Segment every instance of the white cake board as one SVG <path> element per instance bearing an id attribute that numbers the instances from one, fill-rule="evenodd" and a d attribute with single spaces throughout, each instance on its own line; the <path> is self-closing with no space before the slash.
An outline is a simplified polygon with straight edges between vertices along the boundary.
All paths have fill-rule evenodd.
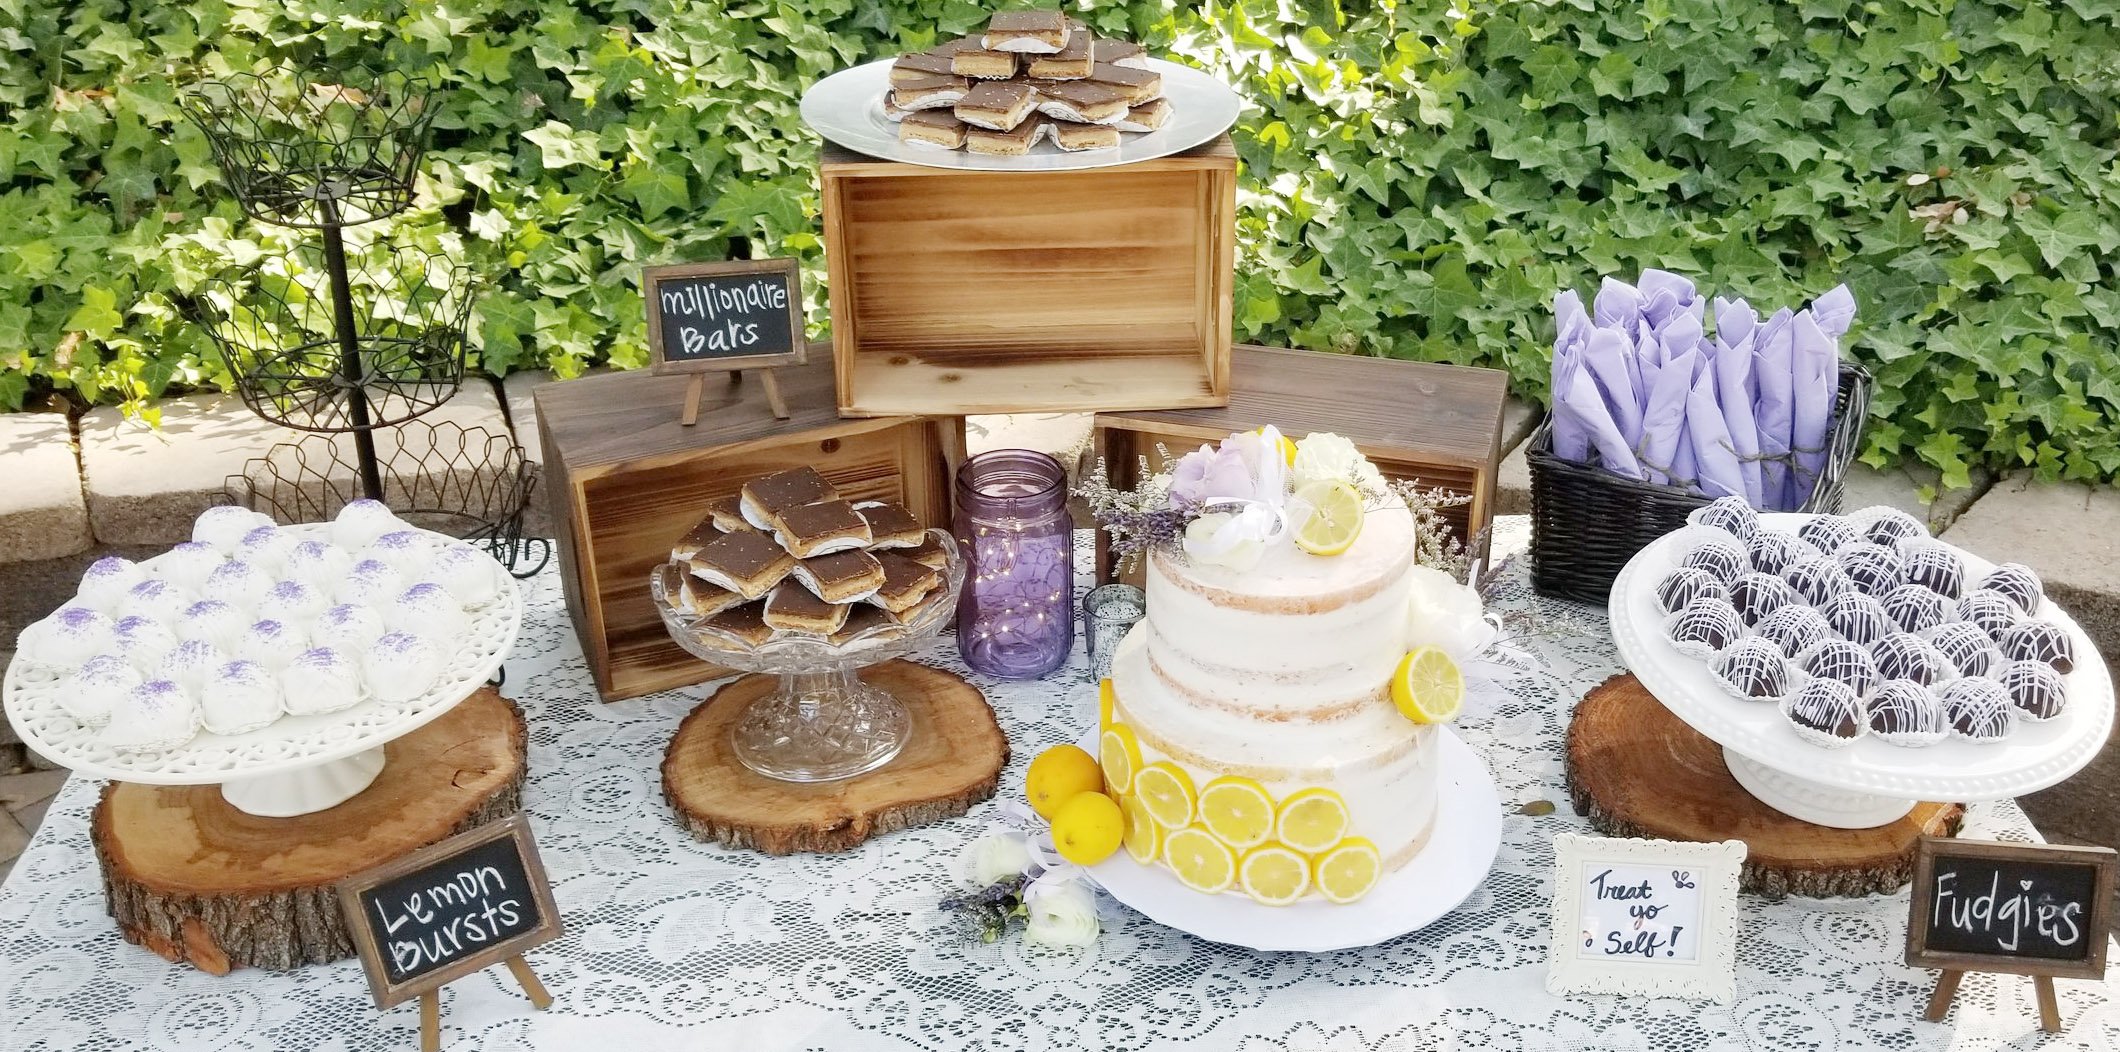
<path id="1" fill-rule="evenodd" d="M 1343 906 L 1313 896 L 1284 907 L 1262 906 L 1237 891 L 1211 896 L 1187 888 L 1165 866 L 1139 864 L 1123 850 L 1087 871 L 1115 899 L 1159 923 L 1211 941 L 1261 950 L 1322 952 L 1376 944 L 1424 928 L 1447 914 L 1483 883 L 1496 858 L 1501 840 L 1503 813 L 1497 789 L 1482 757 L 1445 727 L 1439 738 L 1438 808 L 1428 844 L 1403 867 L 1383 877 L 1365 897 Z M 1093 728 L 1079 744 L 1093 755 L 1097 754 L 1097 733 Z"/>
<path id="2" fill-rule="evenodd" d="M 69 677 L 18 659 L 10 664 L 0 685 L 7 717 L 30 749 L 71 770 L 100 779 L 162 785 L 221 784 L 223 797 L 238 810 L 266 817 L 289 817 L 329 809 L 367 788 L 383 769 L 383 746 L 439 718 L 493 677 L 511 650 L 520 627 L 523 605 L 516 583 L 498 562 L 490 563 L 498 587 L 495 599 L 469 612 L 470 623 L 431 689 L 416 698 L 394 703 L 371 698 L 338 713 L 283 717 L 265 728 L 240 735 L 202 734 L 174 749 L 127 752 L 105 746 L 97 730 L 80 724 L 57 703 Z M 306 524 L 284 527 L 298 536 L 324 538 L 329 524 Z"/>
<path id="3" fill-rule="evenodd" d="M 1775 705 L 1736 700 L 1718 686 L 1706 663 L 1679 654 L 1664 633 L 1654 590 L 1683 555 L 1681 535 L 1674 533 L 1649 544 L 1628 563 L 1614 583 L 1609 600 L 1612 629 L 1622 660 L 1657 700 L 1690 726 L 1723 747 L 1732 776 L 1763 803 L 1800 820 L 1836 828 L 1870 828 L 1904 817 L 1917 801 L 1964 802 L 2010 798 L 2051 786 L 2073 775 L 2097 755 L 2113 726 L 2114 693 L 2110 676 L 2094 644 L 2073 620 L 2048 599 L 2037 615 L 2060 626 L 2073 638 L 2077 665 L 2064 679 L 2069 703 L 2061 716 L 2045 723 L 2020 722 L 2007 740 L 1984 744 L 1953 738 L 1926 748 L 1903 748 L 1868 735 L 1842 748 L 1826 749 L 1799 738 Z M 1813 516 L 1796 513 L 1763 513 L 1764 525 L 1791 531 Z M 1986 574 L 1995 564 L 1956 548 L 1970 580 Z"/>

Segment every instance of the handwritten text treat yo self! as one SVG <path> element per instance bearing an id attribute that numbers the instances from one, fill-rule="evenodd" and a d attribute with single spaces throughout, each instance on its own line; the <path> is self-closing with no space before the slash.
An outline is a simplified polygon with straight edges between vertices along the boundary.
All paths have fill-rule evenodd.
<path id="1" fill-rule="evenodd" d="M 1701 900 L 1697 882 L 1689 871 L 1619 864 L 1589 870 L 1585 880 L 1578 956 L 1601 959 L 1639 958 L 1646 961 L 1691 961 L 1696 958 Z"/>

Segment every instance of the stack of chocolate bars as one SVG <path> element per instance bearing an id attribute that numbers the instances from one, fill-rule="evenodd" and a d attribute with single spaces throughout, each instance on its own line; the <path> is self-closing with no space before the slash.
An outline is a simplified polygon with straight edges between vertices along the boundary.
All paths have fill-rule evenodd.
<path id="1" fill-rule="evenodd" d="M 1117 148 L 1122 132 L 1145 133 L 1161 127 L 1172 114 L 1159 74 L 1150 68 L 1142 48 L 1126 41 L 1097 39 L 1088 27 L 1055 11 L 1010 11 L 994 15 L 984 33 L 899 57 L 892 67 L 884 113 L 898 123 L 901 142 L 1000 156 L 1021 156 L 1048 137 L 1064 152 Z"/>
<path id="2" fill-rule="evenodd" d="M 787 634 L 840 642 L 887 638 L 920 619 L 947 594 L 942 585 L 948 554 L 903 504 L 882 502 L 848 502 L 812 468 L 802 467 L 747 482 L 738 494 L 711 505 L 708 514 L 672 548 L 671 562 L 663 567 L 665 596 L 674 608 L 755 646 Z"/>

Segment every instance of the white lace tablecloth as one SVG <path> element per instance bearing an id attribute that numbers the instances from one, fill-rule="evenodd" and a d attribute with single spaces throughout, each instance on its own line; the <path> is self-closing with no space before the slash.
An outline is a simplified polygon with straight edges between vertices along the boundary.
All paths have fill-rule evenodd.
<path id="1" fill-rule="evenodd" d="M 668 738 L 705 687 L 611 705 L 599 704 L 566 617 L 555 569 L 526 584 L 527 617 L 505 687 L 529 714 L 531 778 L 525 796 L 568 932 L 529 956 L 557 1003 L 538 1014 L 500 968 L 453 983 L 444 991 L 444 1044 L 449 1049 L 711 1050 L 1198 1049 L 1247 1051 L 1344 1049 L 1946 1049 L 2120 1047 L 2120 1001 L 2110 983 L 2059 982 L 2064 1035 L 2041 1036 L 2029 979 L 1971 974 L 1947 1023 L 1918 1018 L 1936 974 L 1901 965 L 1907 897 L 1771 902 L 1744 896 L 1734 1005 L 1611 996 L 1553 997 L 1544 991 L 1553 834 L 1582 829 L 1562 790 L 1562 735 L 1575 700 L 1619 668 L 1600 610 L 1532 597 L 1522 565 L 1506 569 L 1499 603 L 1518 670 L 1477 683 L 1458 732 L 1488 759 L 1508 811 L 1499 858 L 1483 889 L 1429 929 L 1364 950 L 1324 954 L 1258 953 L 1204 942 L 1147 921 L 1105 898 L 1103 940 L 1082 952 L 973 941 L 934 904 L 957 887 L 956 856 L 996 818 L 992 802 L 959 820 L 882 837 L 849 854 L 778 859 L 701 844 L 678 830 L 659 794 L 657 769 Z M 71 1050 L 415 1049 L 416 1007 L 375 1012 L 356 961 L 283 973 L 245 971 L 217 979 L 124 943 L 109 921 L 85 826 L 97 786 L 76 778 L 66 788 L 0 894 L 0 1048 Z M 1095 690 L 1080 654 L 1066 670 L 1044 681 L 1004 684 L 973 677 L 992 700 L 1015 751 L 1001 791 L 1020 797 L 1025 764 L 1044 746 L 1070 741 L 1096 717 Z M 2037 836 L 2014 803 L 1975 805 L 1966 835 L 2020 840 Z M 1496 553 L 1522 550 L 1528 527 L 1520 518 L 1500 524 Z M 964 672 L 946 638 L 925 659 Z M 1543 817 L 1516 813 L 1538 799 L 1558 805 Z"/>

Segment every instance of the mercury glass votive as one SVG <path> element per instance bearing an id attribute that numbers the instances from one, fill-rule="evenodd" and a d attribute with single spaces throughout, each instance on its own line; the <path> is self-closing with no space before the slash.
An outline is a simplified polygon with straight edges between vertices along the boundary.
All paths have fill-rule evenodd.
<path id="1" fill-rule="evenodd" d="M 1087 651 L 1094 679 L 1099 681 L 1109 678 L 1117 646 L 1146 612 L 1145 593 L 1138 587 L 1121 583 L 1111 583 L 1094 588 L 1084 597 L 1083 620 Z"/>
<path id="2" fill-rule="evenodd" d="M 1059 460 L 1034 450 L 994 450 L 969 459 L 957 472 L 955 530 L 967 567 L 958 607 L 957 640 L 961 656 L 972 669 L 1001 678 L 1024 679 L 1042 677 L 1065 663 L 1073 643 L 1072 576 L 1072 524 L 1067 507 L 1066 473 Z"/>

